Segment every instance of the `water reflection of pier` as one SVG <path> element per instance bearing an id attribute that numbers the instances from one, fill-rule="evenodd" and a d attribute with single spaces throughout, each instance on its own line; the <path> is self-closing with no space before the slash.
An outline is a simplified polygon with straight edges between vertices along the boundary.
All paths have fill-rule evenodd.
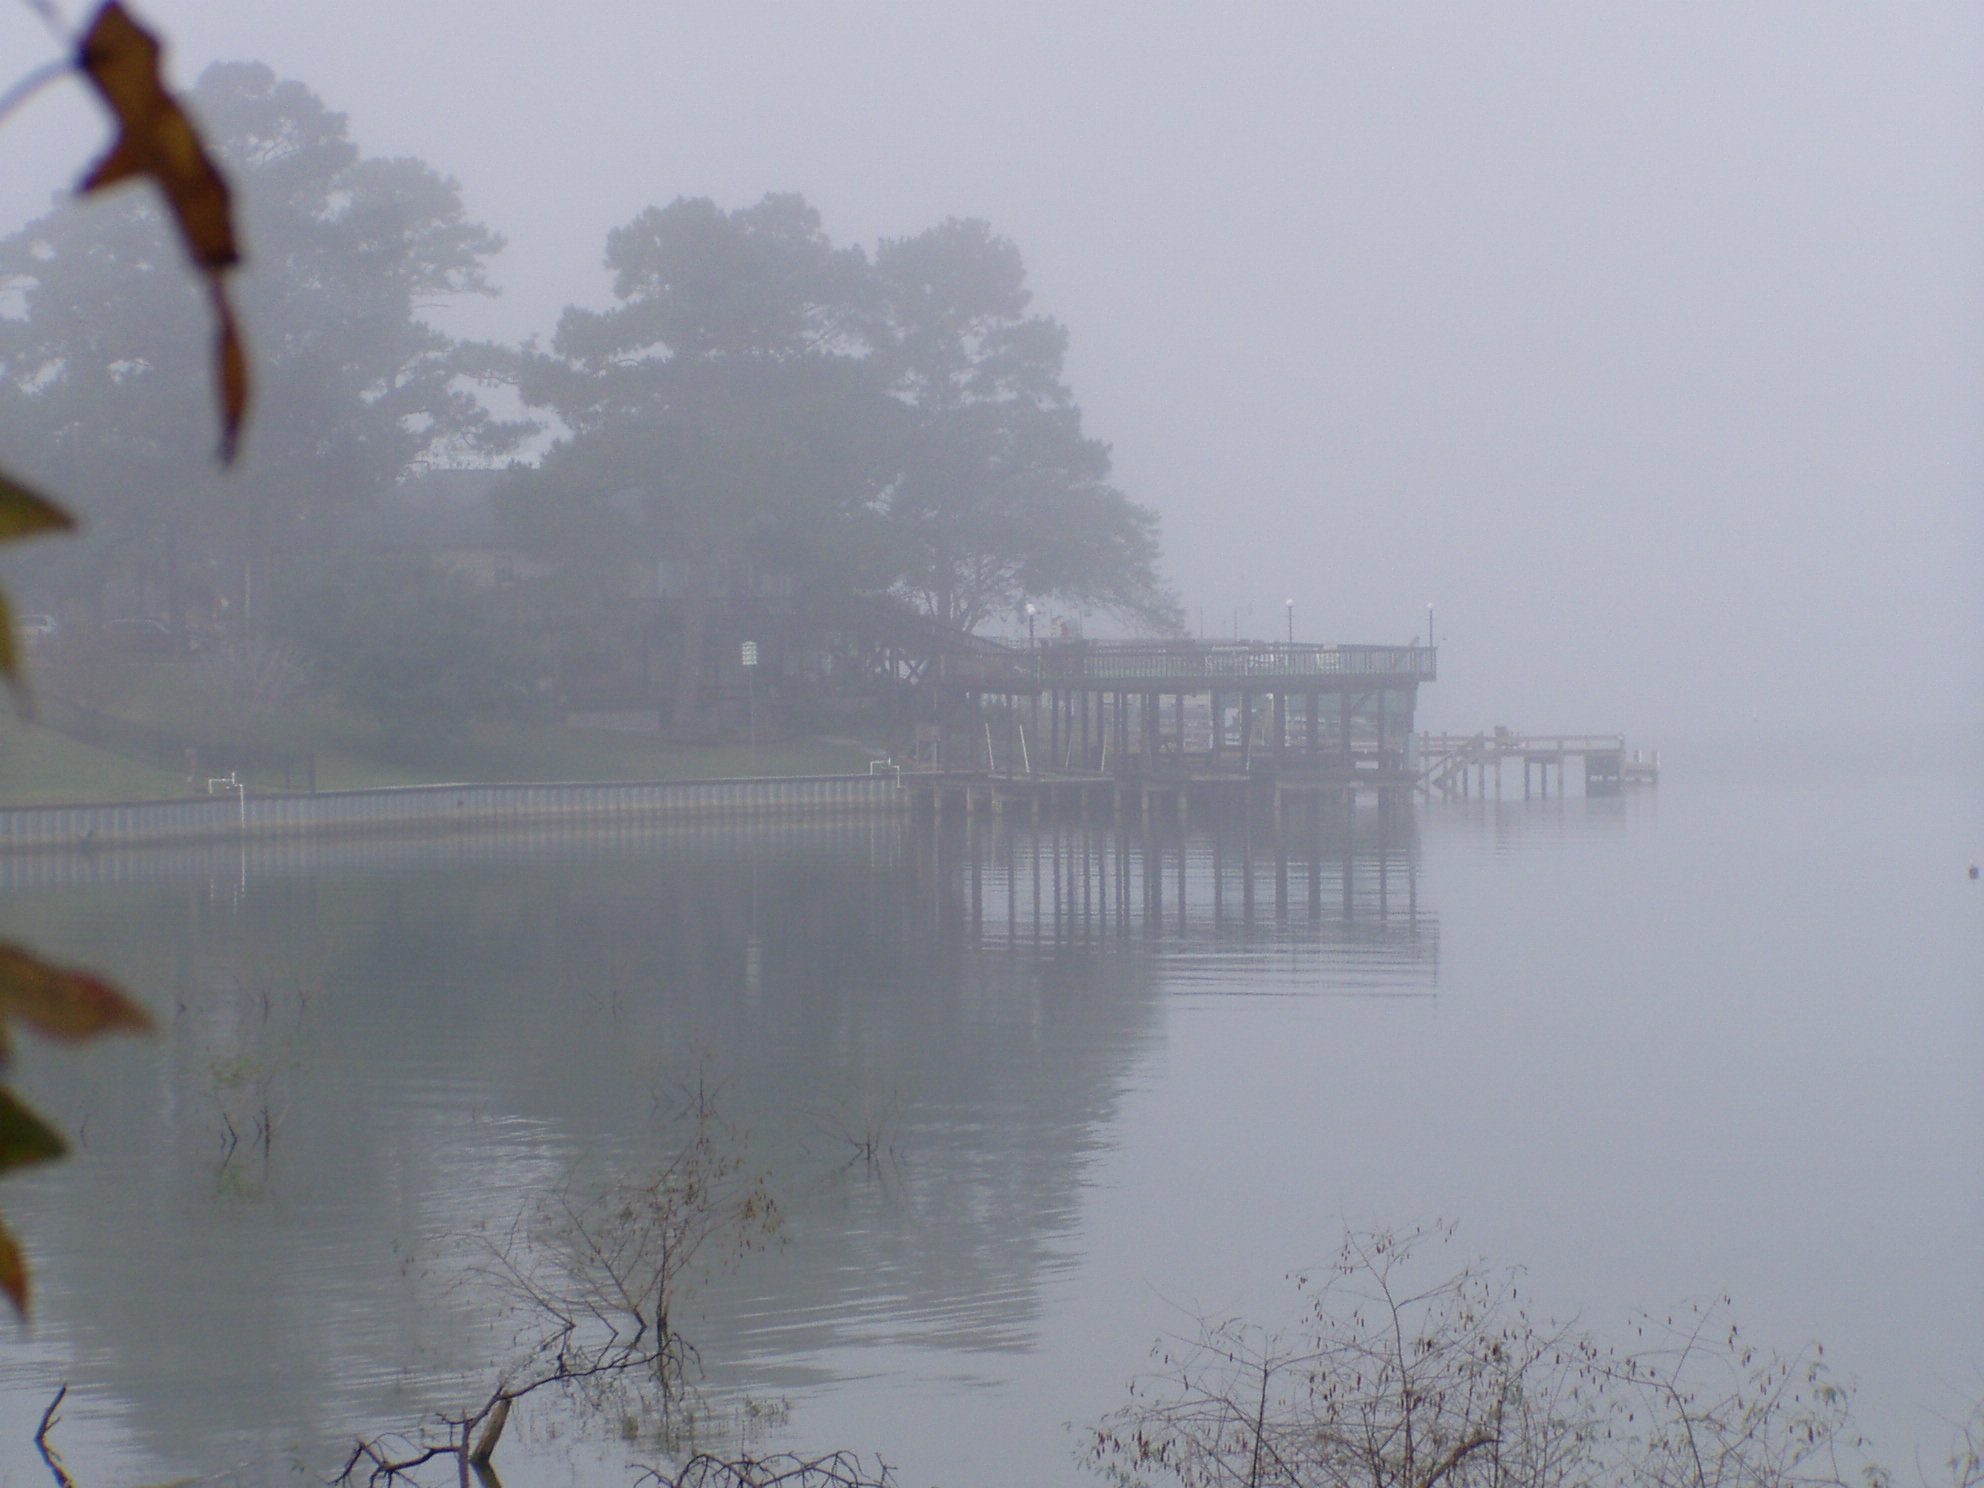
<path id="1" fill-rule="evenodd" d="M 1173 960 L 1255 953 L 1310 954 L 1318 990 L 1391 992 L 1431 989 L 1437 969 L 1438 917 L 1420 901 L 1417 823 L 1409 810 L 1394 809 L 1305 813 L 1278 833 L 1240 816 L 1193 830 L 1160 823 L 1143 830 L 1099 824 L 981 819 L 917 823 L 915 855 L 929 912 L 964 940 L 986 950 L 1140 949 Z"/>

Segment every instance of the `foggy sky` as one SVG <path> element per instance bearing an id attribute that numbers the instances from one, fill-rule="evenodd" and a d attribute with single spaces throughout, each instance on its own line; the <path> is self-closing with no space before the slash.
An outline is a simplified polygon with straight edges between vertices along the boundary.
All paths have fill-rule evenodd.
<path id="1" fill-rule="evenodd" d="M 1070 5 L 679 5 L 350 0 L 336 7 L 215 0 L 147 0 L 182 87 L 211 59 L 259 58 L 344 110 L 368 153 L 418 155 L 461 181 L 470 212 L 510 238 L 494 269 L 504 297 L 436 311 L 453 332 L 510 339 L 548 333 L 566 302 L 604 304 L 603 236 L 645 206 L 690 193 L 739 207 L 769 190 L 803 191 L 841 243 L 910 234 L 952 215 L 985 217 L 1025 251 L 1039 308 L 1071 328 L 1070 379 L 1093 432 L 1113 443 L 1120 485 L 1163 515 L 1167 568 L 1210 633 L 1281 634 L 1291 596 L 1300 638 L 1402 642 L 1437 604 L 1443 679 L 1422 696 L 1424 725 L 1629 730 L 1637 743 L 1735 728 L 1974 729 L 1984 722 L 1984 378 L 1984 11 L 1972 6 L 1511 5 L 1507 7 Z M 8 123 L 0 227 L 12 230 L 73 179 L 105 134 L 94 102 L 68 87 Z M 0 49 L 11 77 L 52 53 L 26 6 L 0 7 Z"/>

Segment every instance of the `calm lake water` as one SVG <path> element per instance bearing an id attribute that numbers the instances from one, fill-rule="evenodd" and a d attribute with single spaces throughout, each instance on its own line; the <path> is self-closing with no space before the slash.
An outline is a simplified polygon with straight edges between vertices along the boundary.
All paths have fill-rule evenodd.
<path id="1" fill-rule="evenodd" d="M 684 1090 L 704 1082 L 787 1212 L 784 1243 L 708 1280 L 674 1314 L 703 1352 L 712 1401 L 778 1407 L 758 1445 L 881 1450 L 911 1487 L 1095 1482 L 1073 1460 L 1079 1430 L 1119 1403 L 1154 1341 L 1198 1313 L 1283 1321 L 1295 1311 L 1287 1273 L 1331 1255 L 1345 1228 L 1457 1220 L 1462 1251 L 1527 1267 L 1533 1292 L 1598 1331 L 1622 1331 L 1634 1309 L 1726 1293 L 1750 1337 L 1789 1349 L 1816 1337 L 1861 1390 L 1859 1417 L 1878 1458 L 1906 1469 L 1984 1389 L 1984 889 L 1963 871 L 1984 849 L 1984 793 L 1974 770 L 1881 771 L 1838 757 L 1671 751 L 1661 788 L 1617 799 L 1440 803 L 1273 833 L 1232 823 L 1121 832 L 1099 825 L 948 827 L 869 819 L 548 835 L 384 839 L 0 861 L 3 928 L 123 977 L 168 1025 L 160 1042 L 24 1055 L 21 1082 L 80 1139 L 74 1160 L 0 1189 L 38 1264 L 38 1321 L 0 1345 L 0 1484 L 46 1482 L 29 1438 L 58 1380 L 73 1384 L 59 1442 L 88 1488 L 205 1474 L 252 1483 L 322 1480 L 350 1441 L 468 1398 L 490 1300 L 463 1279 L 462 1250 L 558 1184 L 641 1170 L 670 1149 Z M 628 1483 L 640 1444 L 526 1409 L 498 1457 L 511 1483 Z M 861 1163 L 833 1132 L 873 1113 L 891 1150 Z M 264 1095 L 276 1125 L 265 1159 L 249 1128 Z M 251 1138 L 227 1159 L 226 1117 Z"/>

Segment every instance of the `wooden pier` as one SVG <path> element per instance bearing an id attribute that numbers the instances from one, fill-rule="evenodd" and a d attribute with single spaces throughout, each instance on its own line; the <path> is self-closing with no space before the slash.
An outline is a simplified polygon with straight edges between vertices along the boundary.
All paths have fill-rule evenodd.
<path id="1" fill-rule="evenodd" d="M 1128 817 L 1185 816 L 1193 807 L 1258 803 L 1279 819 L 1286 810 L 1331 811 L 1344 799 L 1372 793 L 1383 803 L 1406 793 L 1460 797 L 1504 793 L 1504 764 L 1521 761 L 1524 798 L 1565 793 L 1567 762 L 1580 761 L 1587 795 L 1605 795 L 1658 780 L 1658 756 L 1629 750 L 1622 735 L 1522 735 L 1506 728 L 1470 735 L 1414 733 L 1418 687 L 1437 678 L 1437 651 L 1427 646 L 1333 645 L 1255 641 L 1054 639 L 1020 647 L 970 636 L 932 653 L 921 672 L 931 702 L 902 782 L 917 807 L 936 812 Z"/>
<path id="2" fill-rule="evenodd" d="M 1348 794 L 1410 792 L 1421 777 L 1413 725 L 1418 686 L 1436 677 L 1436 653 L 1431 647 L 1304 644 L 1249 641 L 1101 641 L 1060 639 L 1024 647 L 987 643 L 932 658 L 930 670 L 940 722 L 925 725 L 904 783 L 920 804 L 936 811 L 1103 814 L 1114 817 L 1186 814 L 1192 806 L 1263 800 L 1278 814 L 1290 800 L 1307 804 Z"/>
<path id="3" fill-rule="evenodd" d="M 1420 788 L 1424 794 L 1466 798 L 1477 794 L 1503 796 L 1503 764 L 1514 759 L 1522 763 L 1524 799 L 1549 796 L 1551 768 L 1555 768 L 1559 796 L 1565 791 L 1565 763 L 1572 758 L 1581 760 L 1587 796 L 1618 794 L 1625 786 L 1657 784 L 1659 775 L 1658 752 L 1629 751 L 1622 735 L 1523 735 L 1499 726 L 1491 732 L 1470 735 L 1422 734 L 1416 749 L 1421 768 Z"/>

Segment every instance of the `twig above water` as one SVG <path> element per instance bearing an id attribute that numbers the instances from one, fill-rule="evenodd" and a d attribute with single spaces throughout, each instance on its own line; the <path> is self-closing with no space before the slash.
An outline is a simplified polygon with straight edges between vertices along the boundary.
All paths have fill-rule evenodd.
<path id="1" fill-rule="evenodd" d="M 39 1453 L 51 1472 L 60 1488 L 77 1488 L 75 1481 L 66 1468 L 59 1454 L 48 1440 L 49 1433 L 58 1420 L 58 1411 L 66 1396 L 68 1386 L 65 1381 L 58 1389 L 42 1416 L 34 1438 Z"/>

